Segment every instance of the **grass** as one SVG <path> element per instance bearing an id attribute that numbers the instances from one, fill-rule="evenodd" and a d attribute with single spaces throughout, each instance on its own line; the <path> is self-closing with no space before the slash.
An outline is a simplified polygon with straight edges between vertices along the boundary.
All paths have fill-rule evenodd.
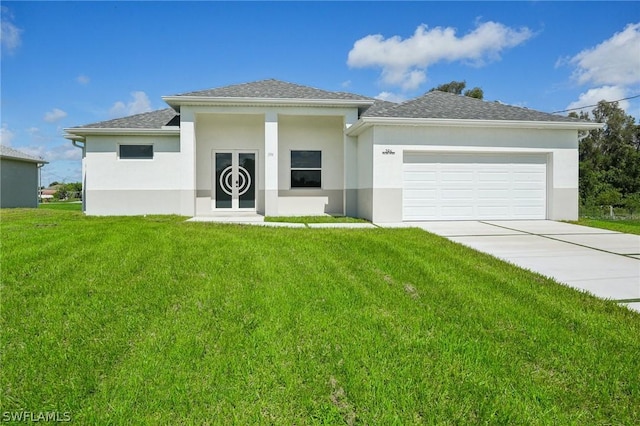
<path id="1" fill-rule="evenodd" d="M 308 224 L 319 223 L 368 223 L 368 221 L 362 219 L 344 216 L 331 216 L 327 215 L 325 216 L 269 216 L 265 217 L 265 222 L 275 222 L 298 223 Z"/>
<path id="2" fill-rule="evenodd" d="M 599 219 L 581 218 L 577 221 L 570 222 L 575 224 L 598 228 L 611 230 L 624 233 L 640 235 L 640 219 L 611 220 L 605 219 Z"/>
<path id="3" fill-rule="evenodd" d="M 57 210 L 76 211 L 82 211 L 82 202 L 48 202 L 46 203 L 40 203 L 38 206 L 39 209 Z"/>
<path id="4" fill-rule="evenodd" d="M 81 424 L 550 424 L 637 424 L 640 417 L 640 315 L 610 302 L 600 300 L 417 229 L 289 229 L 184 222 L 184 218 L 172 216 L 123 217 L 86 217 L 77 212 L 38 209 L 1 211 L 1 411 L 69 411 L 72 421 Z"/>

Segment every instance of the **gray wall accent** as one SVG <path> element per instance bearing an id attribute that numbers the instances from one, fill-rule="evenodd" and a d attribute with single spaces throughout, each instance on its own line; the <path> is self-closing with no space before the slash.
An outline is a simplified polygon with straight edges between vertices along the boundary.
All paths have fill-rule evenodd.
<path id="1" fill-rule="evenodd" d="M 345 195 L 345 204 L 344 215 L 351 217 L 358 217 L 358 189 L 346 189 L 344 193 Z"/>
<path id="2" fill-rule="evenodd" d="M 357 202 L 358 206 L 357 213 L 357 217 L 363 218 L 372 221 L 373 211 L 373 192 L 372 188 L 362 188 L 357 190 Z"/>
<path id="3" fill-rule="evenodd" d="M 378 188 L 373 190 L 373 204 L 372 221 L 376 223 L 395 222 L 400 222 L 403 220 L 402 213 L 402 197 L 403 193 L 402 189 L 390 188 Z"/>
<path id="4" fill-rule="evenodd" d="M 329 190 L 311 189 L 295 189 L 291 190 L 278 190 L 278 214 L 287 216 L 292 215 L 320 215 L 325 214 L 340 215 L 344 215 L 344 190 L 340 189 Z"/>
<path id="5" fill-rule="evenodd" d="M 579 193 L 578 189 L 570 188 L 556 188 L 551 190 L 551 193 L 547 195 L 547 199 L 550 204 L 548 207 L 548 219 L 553 220 L 578 220 L 578 202 Z"/>
<path id="6" fill-rule="evenodd" d="M 17 161 L 9 159 L 3 158 L 0 163 L 0 207 L 5 208 L 16 208 L 21 207 L 36 208 L 38 205 L 38 173 L 37 164 L 32 162 Z"/>
<path id="7" fill-rule="evenodd" d="M 194 191 L 190 190 L 86 190 L 87 208 L 86 215 L 121 215 L 170 214 L 193 216 Z"/>
<path id="8" fill-rule="evenodd" d="M 209 189 L 197 189 L 196 192 L 196 196 L 199 197 L 207 197 L 211 198 L 212 194 L 212 191 Z"/>

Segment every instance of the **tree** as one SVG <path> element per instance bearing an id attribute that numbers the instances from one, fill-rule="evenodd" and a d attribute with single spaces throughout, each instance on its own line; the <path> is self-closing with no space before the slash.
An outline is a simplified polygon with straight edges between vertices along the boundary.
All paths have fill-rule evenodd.
<path id="1" fill-rule="evenodd" d="M 58 188 L 54 196 L 56 199 L 63 200 L 69 198 L 82 198 L 82 182 L 75 182 L 73 183 L 59 184 Z"/>
<path id="2" fill-rule="evenodd" d="M 582 134 L 579 146 L 580 171 L 579 186 L 581 201 L 584 205 L 619 205 L 628 204 L 633 207 L 640 191 L 640 130 L 633 117 L 625 113 L 616 102 L 600 101 L 592 113 L 594 120 L 605 124 L 605 128 L 593 130 Z M 584 113 L 578 114 L 572 113 L 571 116 L 588 120 L 589 114 Z"/>
<path id="3" fill-rule="evenodd" d="M 464 93 L 465 96 L 482 100 L 484 96 L 483 90 L 482 89 L 478 87 L 474 87 L 473 89 L 466 90 Z"/>
<path id="4" fill-rule="evenodd" d="M 466 81 L 451 81 L 451 82 L 443 84 L 431 89 L 430 92 L 434 91 L 438 91 L 456 94 L 459 95 L 463 94 L 466 96 L 479 99 L 483 99 L 483 90 L 478 87 L 464 91 L 466 87 Z"/>

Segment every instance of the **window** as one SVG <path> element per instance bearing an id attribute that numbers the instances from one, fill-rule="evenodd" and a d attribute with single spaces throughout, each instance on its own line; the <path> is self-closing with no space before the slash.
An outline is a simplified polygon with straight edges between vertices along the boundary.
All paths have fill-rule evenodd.
<path id="1" fill-rule="evenodd" d="M 153 159 L 154 152 L 153 149 L 153 145 L 141 145 L 138 144 L 134 145 L 119 145 L 119 159 Z"/>
<path id="2" fill-rule="evenodd" d="M 321 151 L 291 151 L 291 188 L 321 188 L 321 177 L 322 173 L 321 168 L 322 164 L 321 157 Z"/>

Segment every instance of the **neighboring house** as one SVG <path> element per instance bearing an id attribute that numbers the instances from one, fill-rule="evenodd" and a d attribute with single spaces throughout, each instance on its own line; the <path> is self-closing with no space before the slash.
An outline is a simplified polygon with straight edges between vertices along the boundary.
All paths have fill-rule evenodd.
<path id="1" fill-rule="evenodd" d="M 34 208 L 38 206 L 39 168 L 48 162 L 3 145 L 0 145 L 0 207 L 5 208 L 30 207 Z"/>
<path id="2" fill-rule="evenodd" d="M 170 108 L 68 129 L 66 137 L 83 149 L 83 177 L 86 214 L 96 215 L 177 214 L 189 216 L 228 215 L 250 212 L 268 216 L 334 214 L 361 217 L 376 222 L 396 222 L 414 220 L 542 219 L 577 219 L 578 210 L 578 131 L 599 128 L 601 124 L 440 92 L 430 92 L 414 100 L 398 104 L 349 93 L 332 92 L 275 80 L 267 80 L 163 97 Z"/>

